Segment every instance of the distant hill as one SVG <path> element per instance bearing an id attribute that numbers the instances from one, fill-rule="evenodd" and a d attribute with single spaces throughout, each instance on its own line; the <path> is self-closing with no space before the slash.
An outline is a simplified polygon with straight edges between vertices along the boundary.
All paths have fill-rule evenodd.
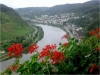
<path id="1" fill-rule="evenodd" d="M 35 13 L 39 12 L 43 12 L 49 8 L 50 7 L 28 7 L 26 8 L 20 8 L 16 9 L 17 11 L 17 12 L 21 13 L 22 12 L 31 12 Z"/>
<path id="2" fill-rule="evenodd" d="M 38 15 L 42 14 L 53 15 L 67 13 L 86 13 L 90 10 L 91 10 L 96 7 L 98 7 L 97 10 L 99 7 L 99 0 L 93 0 L 86 2 L 82 3 L 70 4 L 58 5 L 51 7 L 35 7 L 21 8 L 15 10 L 22 16 L 29 17 L 30 17 L 34 15 Z"/>
<path id="3" fill-rule="evenodd" d="M 23 17 L 27 17 L 34 18 L 36 16 L 34 15 L 39 15 L 47 10 L 49 7 L 29 7 L 25 8 L 19 8 L 15 10 Z"/>
<path id="4" fill-rule="evenodd" d="M 14 36 L 18 36 L 22 34 L 18 33 L 18 31 L 20 31 L 24 29 L 25 30 L 26 28 L 26 31 L 29 27 L 25 21 L 23 21 L 23 20 L 15 10 L 6 6 L 2 4 L 0 4 L 1 8 L 0 15 L 1 13 L 0 17 L 1 21 L 0 27 L 2 28 L 0 28 L 1 34 L 1 40 L 13 38 Z"/>
<path id="5" fill-rule="evenodd" d="M 93 1 L 89 1 L 84 3 L 72 4 L 58 5 L 57 5 L 46 10 L 45 13 L 51 15 L 59 14 L 66 13 L 83 13 L 87 12 L 87 11 L 92 9 L 98 6 L 99 9 L 99 0 L 95 0 Z"/>

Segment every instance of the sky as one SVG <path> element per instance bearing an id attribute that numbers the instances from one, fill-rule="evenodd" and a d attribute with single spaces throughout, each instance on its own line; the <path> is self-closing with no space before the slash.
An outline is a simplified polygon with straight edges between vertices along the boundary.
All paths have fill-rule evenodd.
<path id="1" fill-rule="evenodd" d="M 0 4 L 4 4 L 10 7 L 14 8 L 18 8 L 31 7 L 51 7 L 57 5 L 65 4 L 70 3 L 70 4 L 75 3 L 82 3 L 87 1 L 91 1 L 89 0 L 0 0 Z"/>

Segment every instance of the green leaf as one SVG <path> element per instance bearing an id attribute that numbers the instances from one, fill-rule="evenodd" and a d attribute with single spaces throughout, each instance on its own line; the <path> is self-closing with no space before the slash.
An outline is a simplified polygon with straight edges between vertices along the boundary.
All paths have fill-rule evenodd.
<path id="1" fill-rule="evenodd" d="M 43 75 L 44 71 L 43 73 L 43 70 L 39 70 L 41 71 L 37 71 L 39 72 L 35 75 L 41 75 L 39 74 Z"/>
<path id="2" fill-rule="evenodd" d="M 77 43 L 80 41 L 76 40 L 74 41 Z"/>
<path id="3" fill-rule="evenodd" d="M 38 54 L 36 54 L 30 57 L 31 58 L 31 62 L 33 62 L 33 63 L 37 61 L 38 59 Z"/>
<path id="4" fill-rule="evenodd" d="M 20 72 L 24 70 L 24 64 L 22 65 L 18 68 L 17 72 Z"/>
<path id="5" fill-rule="evenodd" d="M 74 67 L 73 72 L 76 72 L 78 68 L 79 67 Z"/>
<path id="6" fill-rule="evenodd" d="M 9 75 L 13 74 L 12 73 L 11 69 L 10 68 L 4 72 L 7 73 Z"/>
<path id="7" fill-rule="evenodd" d="M 69 40 L 73 41 L 75 38 L 70 38 Z"/>
<path id="8" fill-rule="evenodd" d="M 86 63 L 87 61 L 86 57 L 85 59 L 81 60 L 80 65 L 81 63 L 82 68 Z"/>
<path id="9" fill-rule="evenodd" d="M 13 64 L 14 66 L 18 65 L 20 61 L 19 60 L 18 58 L 16 61 L 15 59 L 15 62 Z"/>
<path id="10" fill-rule="evenodd" d="M 49 60 L 49 56 L 46 56 L 45 59 L 46 61 Z"/>
<path id="11" fill-rule="evenodd" d="M 53 66 L 52 71 L 53 72 L 58 72 L 58 68 L 55 66 Z"/>

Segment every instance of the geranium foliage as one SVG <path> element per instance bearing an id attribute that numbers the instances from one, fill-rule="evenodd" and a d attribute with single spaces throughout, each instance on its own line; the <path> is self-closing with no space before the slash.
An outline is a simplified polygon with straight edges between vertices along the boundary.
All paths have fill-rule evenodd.
<path id="1" fill-rule="evenodd" d="M 99 43 L 100 35 L 100 28 L 99 28 L 95 30 L 93 30 L 89 32 L 91 36 L 87 38 L 87 37 L 82 38 L 80 42 L 80 44 L 77 39 L 72 38 L 68 38 L 67 34 L 66 36 L 65 34 L 61 39 L 65 38 L 68 39 L 68 42 L 66 41 L 60 45 L 58 49 L 57 48 L 56 44 L 52 44 L 46 45 L 42 50 L 41 48 L 41 52 L 38 52 L 38 47 L 40 47 L 36 44 L 31 45 L 28 49 L 29 53 L 31 53 L 31 54 L 35 52 L 30 58 L 30 60 L 25 61 L 22 65 L 17 57 L 16 61 L 12 65 L 8 66 L 6 70 L 0 74 L 4 75 L 7 74 L 11 74 L 15 73 L 21 75 L 26 75 L 31 74 L 29 75 L 37 74 L 35 75 L 42 74 L 74 74 L 99 74 L 99 70 L 100 66 L 99 61 L 100 57 L 99 53 L 100 49 L 100 41 Z M 11 54 L 14 53 L 15 56 L 21 55 L 24 48 L 23 49 L 21 44 L 14 44 L 8 48 L 9 52 L 8 56 L 9 55 L 11 58 Z"/>

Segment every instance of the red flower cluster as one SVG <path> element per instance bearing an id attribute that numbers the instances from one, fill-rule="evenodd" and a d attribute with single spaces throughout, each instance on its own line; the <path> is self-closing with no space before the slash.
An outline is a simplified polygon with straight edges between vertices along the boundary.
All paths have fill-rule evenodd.
<path id="1" fill-rule="evenodd" d="M 94 63 L 90 69 L 90 74 L 99 74 L 99 66 L 98 66 L 95 64 Z"/>
<path id="2" fill-rule="evenodd" d="M 99 38 L 100 38 L 100 33 L 96 34 L 96 37 Z"/>
<path id="3" fill-rule="evenodd" d="M 22 49 L 22 44 L 14 44 L 12 45 L 8 48 L 9 54 L 7 55 L 11 57 L 12 55 L 13 52 L 15 56 L 19 56 L 19 55 L 23 53 L 21 52 L 25 49 L 23 47 Z"/>
<path id="4" fill-rule="evenodd" d="M 98 28 L 97 30 L 98 34 L 100 32 L 100 28 Z"/>
<path id="5" fill-rule="evenodd" d="M 46 56 L 49 56 L 50 52 L 50 51 L 54 51 L 56 48 L 57 47 L 56 44 L 52 44 L 54 45 L 46 45 L 42 50 L 40 53 L 39 59 L 40 59 Z"/>
<path id="6" fill-rule="evenodd" d="M 43 47 L 43 49 L 53 50 L 56 49 L 57 45 L 56 47 L 56 44 L 51 44 L 53 45 L 46 45 L 44 49 Z"/>
<path id="7" fill-rule="evenodd" d="M 97 52 L 100 51 L 100 47 L 98 46 L 96 46 L 95 49 Z"/>
<path id="8" fill-rule="evenodd" d="M 91 30 L 89 33 L 91 34 L 89 35 L 95 35 L 96 31 L 95 33 L 95 30 Z"/>
<path id="9" fill-rule="evenodd" d="M 66 42 L 64 43 L 63 44 L 64 47 L 68 46 L 68 42 Z"/>
<path id="10" fill-rule="evenodd" d="M 97 35 L 96 33 L 97 38 L 100 38 L 100 28 L 99 28 L 97 30 L 96 28 Z"/>
<path id="11" fill-rule="evenodd" d="M 100 39 L 100 28 L 95 29 L 97 30 L 92 30 L 89 32 L 91 36 L 92 35 L 96 35 L 98 39 L 99 37 Z"/>
<path id="12" fill-rule="evenodd" d="M 39 46 L 36 45 L 38 44 L 35 44 L 31 45 L 28 49 L 29 53 L 32 54 L 32 52 L 35 52 Z"/>
<path id="13" fill-rule="evenodd" d="M 40 59 L 46 56 L 49 56 L 50 51 L 45 49 L 41 51 L 39 56 L 39 60 Z"/>
<path id="14" fill-rule="evenodd" d="M 56 49 L 57 45 L 56 47 L 56 44 L 52 44 L 54 45 L 46 45 L 42 50 L 40 53 L 39 58 L 40 59 L 46 56 L 49 56 L 52 61 L 53 64 L 58 63 L 59 63 L 65 59 L 64 53 L 62 52 L 58 52 Z"/>
<path id="15" fill-rule="evenodd" d="M 17 71 L 17 69 L 23 64 L 19 64 L 16 66 L 11 65 L 6 68 L 6 70 L 10 69 L 15 72 Z"/>
<path id="16" fill-rule="evenodd" d="M 59 52 L 56 50 L 50 54 L 50 59 L 52 60 L 52 64 L 60 63 L 60 62 L 64 61 L 65 57 L 63 52 Z"/>
<path id="17" fill-rule="evenodd" d="M 65 38 L 68 39 L 68 35 L 65 34 L 64 37 L 63 35 L 61 39 Z"/>

